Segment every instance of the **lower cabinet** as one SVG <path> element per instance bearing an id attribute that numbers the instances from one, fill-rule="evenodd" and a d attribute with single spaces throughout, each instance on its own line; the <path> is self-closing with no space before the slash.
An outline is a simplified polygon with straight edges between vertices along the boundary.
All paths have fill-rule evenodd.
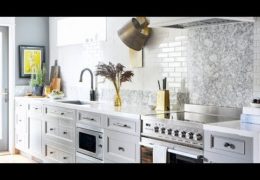
<path id="1" fill-rule="evenodd" d="M 29 139 L 28 148 L 31 153 L 37 155 L 41 155 L 41 145 L 42 141 L 41 130 L 41 119 L 40 119 L 33 117 L 28 117 L 29 133 Z"/>
<path id="2" fill-rule="evenodd" d="M 104 143 L 104 155 L 105 159 L 107 159 L 105 162 L 110 160 L 111 162 L 120 163 L 136 163 L 140 162 L 140 154 L 139 137 L 137 136 L 126 134 L 119 132 L 109 130 L 105 130 L 104 133 L 105 140 Z"/>
<path id="3" fill-rule="evenodd" d="M 75 163 L 75 154 L 74 149 L 69 148 L 60 144 L 55 143 L 57 142 L 45 141 L 43 147 L 44 157 L 48 163 Z"/>
<path id="4" fill-rule="evenodd" d="M 213 163 L 253 163 L 253 138 L 226 133 L 211 131 L 204 131 L 204 156 L 206 160 L 206 162 Z"/>

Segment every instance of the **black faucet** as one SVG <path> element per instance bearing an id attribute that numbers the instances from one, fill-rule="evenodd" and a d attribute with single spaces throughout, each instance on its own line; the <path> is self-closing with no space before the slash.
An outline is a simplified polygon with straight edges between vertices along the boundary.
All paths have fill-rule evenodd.
<path id="1" fill-rule="evenodd" d="M 88 68 L 86 68 L 82 70 L 80 75 L 80 79 L 79 82 L 82 82 L 82 78 L 84 73 L 86 70 L 89 71 L 89 72 L 91 76 L 91 84 L 90 97 L 90 101 L 95 101 L 96 99 L 95 90 L 93 88 L 93 75 L 92 71 Z"/>

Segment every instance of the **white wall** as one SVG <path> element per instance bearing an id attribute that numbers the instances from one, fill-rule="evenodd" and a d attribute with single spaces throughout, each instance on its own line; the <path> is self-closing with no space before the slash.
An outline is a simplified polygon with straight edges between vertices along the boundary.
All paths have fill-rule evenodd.
<path id="1" fill-rule="evenodd" d="M 184 52 L 185 48 L 180 48 L 185 45 L 185 30 L 165 29 L 153 29 L 152 36 L 148 41 L 143 53 L 144 57 L 144 68 L 137 68 L 133 69 L 130 65 L 128 47 L 122 43 L 117 34 L 117 30 L 130 20 L 130 17 L 107 17 L 107 42 L 89 43 L 82 45 L 78 45 L 59 47 L 56 46 L 56 23 L 57 18 L 50 18 L 50 65 L 54 65 L 54 60 L 57 59 L 61 67 L 61 73 L 65 92 L 70 97 L 74 97 L 79 96 L 87 99 L 89 96 L 89 84 L 85 84 L 90 82 L 88 74 L 84 76 L 84 83 L 79 83 L 80 72 L 83 68 L 88 67 L 94 70 L 99 61 L 106 62 L 120 63 L 127 67 L 126 68 L 134 71 L 134 76 L 131 82 L 124 83 L 121 89 L 135 90 L 154 91 L 158 90 L 157 80 L 161 80 L 164 76 L 168 77 L 169 82 L 168 84 L 172 92 L 177 92 L 179 88 L 180 90 L 182 77 L 186 77 L 187 69 L 181 67 L 185 64 L 185 60 L 186 52 Z M 98 88 L 113 88 L 111 82 L 107 82 L 104 84 L 99 83 Z"/>

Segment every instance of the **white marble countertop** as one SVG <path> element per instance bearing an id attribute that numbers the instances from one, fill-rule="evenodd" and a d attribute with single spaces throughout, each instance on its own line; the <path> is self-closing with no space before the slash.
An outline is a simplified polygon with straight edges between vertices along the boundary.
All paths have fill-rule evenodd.
<path id="1" fill-rule="evenodd" d="M 105 114 L 122 116 L 124 117 L 140 119 L 140 116 L 143 115 L 151 114 L 155 114 L 156 112 L 155 110 L 151 110 L 148 106 L 140 105 L 132 105 L 124 104 L 120 107 L 116 107 L 112 104 L 114 103 L 96 102 L 88 101 L 89 104 L 83 105 L 79 105 L 66 103 L 58 102 L 60 101 L 71 100 L 73 99 L 69 99 L 63 98 L 65 99 L 54 100 L 47 98 L 24 97 L 23 97 L 14 97 L 17 99 L 23 99 L 29 101 L 42 101 L 44 104 L 49 105 L 53 105 L 61 107 L 75 109 L 80 110 L 84 110 L 92 112 L 101 113 Z"/>
<path id="2" fill-rule="evenodd" d="M 241 123 L 240 120 L 236 120 L 234 121 L 230 121 L 214 123 L 206 124 L 203 125 L 204 130 L 216 131 L 226 133 L 234 134 L 244 136 L 252 137 L 259 136 L 260 132 L 260 125 L 247 123 Z"/>

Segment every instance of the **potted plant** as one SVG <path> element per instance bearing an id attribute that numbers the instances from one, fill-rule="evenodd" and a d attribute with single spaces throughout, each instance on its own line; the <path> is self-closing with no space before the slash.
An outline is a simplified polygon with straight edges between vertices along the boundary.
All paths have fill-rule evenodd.
<path id="1" fill-rule="evenodd" d="M 31 76 L 30 83 L 31 88 L 32 86 L 32 94 L 36 96 L 42 96 L 45 79 L 46 71 L 45 65 L 43 65 L 43 69 L 39 68 L 40 67 L 35 67 L 33 71 L 34 72 Z"/>
<path id="2" fill-rule="evenodd" d="M 122 83 L 127 81 L 131 81 L 132 76 L 134 75 L 132 71 L 126 71 L 124 70 L 125 66 L 124 66 L 119 63 L 116 66 L 110 62 L 108 63 L 110 64 L 99 63 L 97 66 L 96 76 L 97 75 L 99 75 L 104 77 L 110 80 L 113 84 L 115 88 L 115 92 L 114 105 L 117 106 L 121 106 L 122 102 L 121 103 L 120 88 Z"/>

